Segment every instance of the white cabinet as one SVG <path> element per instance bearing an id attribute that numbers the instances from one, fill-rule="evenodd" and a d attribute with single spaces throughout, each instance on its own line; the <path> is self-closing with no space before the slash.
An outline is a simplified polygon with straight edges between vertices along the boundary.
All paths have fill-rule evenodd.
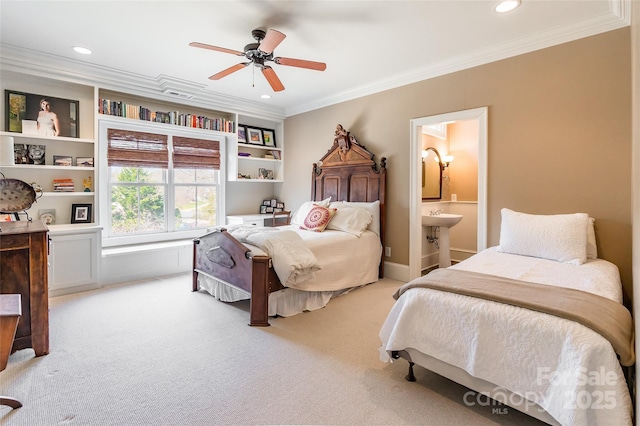
<path id="1" fill-rule="evenodd" d="M 264 226 L 271 226 L 272 220 L 272 214 L 248 214 L 246 215 L 231 215 L 227 216 L 227 224 L 232 225 Z"/>
<path id="2" fill-rule="evenodd" d="M 99 258 L 101 251 L 101 242 L 100 237 L 101 227 L 92 225 L 55 225 L 49 227 L 50 248 L 49 269 L 49 296 L 56 296 L 77 291 L 95 288 L 99 287 Z"/>

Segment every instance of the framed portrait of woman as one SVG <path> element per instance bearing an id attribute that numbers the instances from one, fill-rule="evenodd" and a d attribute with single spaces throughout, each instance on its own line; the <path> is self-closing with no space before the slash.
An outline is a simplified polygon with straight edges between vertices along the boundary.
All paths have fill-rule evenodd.
<path id="1" fill-rule="evenodd" d="M 79 101 L 59 98 L 49 96 L 19 92 L 5 89 L 6 100 L 5 109 L 5 129 L 10 132 L 25 133 L 33 133 L 34 128 L 36 134 L 44 136 L 55 136 L 79 138 Z"/>

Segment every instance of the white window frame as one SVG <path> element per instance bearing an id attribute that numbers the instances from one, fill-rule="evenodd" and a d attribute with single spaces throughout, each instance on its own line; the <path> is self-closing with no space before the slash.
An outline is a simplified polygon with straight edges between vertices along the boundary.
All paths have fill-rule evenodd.
<path id="1" fill-rule="evenodd" d="M 165 215 L 168 232 L 144 234 L 128 236 L 110 236 L 111 210 L 107 156 L 108 143 L 107 130 L 113 128 L 141 132 L 148 132 L 168 135 L 170 145 L 173 136 L 178 136 L 219 141 L 220 149 L 220 165 L 217 195 L 216 216 L 216 226 L 224 225 L 226 216 L 225 198 L 226 178 L 226 135 L 221 132 L 207 130 L 186 128 L 166 124 L 143 121 L 139 122 L 128 119 L 111 119 L 98 119 L 98 180 L 95 184 L 98 189 L 97 205 L 98 218 L 103 218 L 99 221 L 103 228 L 102 235 L 102 247 L 114 247 L 126 245 L 163 242 L 196 238 L 205 232 L 202 228 L 194 230 L 172 231 L 175 223 L 173 213 L 170 215 L 167 207 L 174 204 L 174 178 L 171 155 L 169 155 L 169 166 L 166 183 L 162 184 L 165 188 Z"/>

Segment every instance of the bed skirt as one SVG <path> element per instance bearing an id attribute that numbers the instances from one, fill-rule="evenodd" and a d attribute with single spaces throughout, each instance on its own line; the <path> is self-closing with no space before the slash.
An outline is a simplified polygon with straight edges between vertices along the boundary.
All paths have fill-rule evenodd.
<path id="1" fill-rule="evenodd" d="M 268 309 L 268 316 L 272 317 L 279 316 L 283 317 L 292 316 L 307 311 L 312 311 L 322 308 L 327 305 L 332 298 L 345 294 L 354 288 L 331 291 L 324 291 L 312 292 L 299 290 L 291 288 L 286 288 L 269 294 Z M 197 280 L 198 286 L 198 290 L 203 290 L 207 292 L 217 299 L 224 302 L 233 302 L 250 299 L 250 293 L 241 290 L 226 284 L 204 273 L 199 272 Z"/>

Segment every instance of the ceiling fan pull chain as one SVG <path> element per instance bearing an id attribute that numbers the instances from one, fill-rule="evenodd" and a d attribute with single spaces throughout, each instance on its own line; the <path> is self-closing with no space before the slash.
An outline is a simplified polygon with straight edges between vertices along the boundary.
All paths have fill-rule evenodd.
<path id="1" fill-rule="evenodd" d="M 257 67 L 253 66 L 252 69 L 252 87 L 255 87 L 255 68 Z"/>

